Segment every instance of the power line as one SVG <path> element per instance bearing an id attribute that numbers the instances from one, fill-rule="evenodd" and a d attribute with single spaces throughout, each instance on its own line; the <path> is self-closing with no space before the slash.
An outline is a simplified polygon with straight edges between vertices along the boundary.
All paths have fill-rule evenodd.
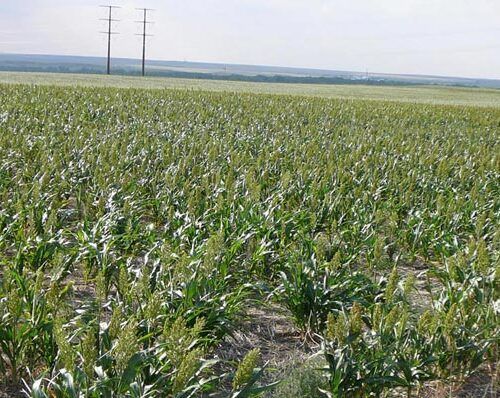
<path id="1" fill-rule="evenodd" d="M 143 20 L 141 21 L 136 21 L 136 23 L 139 23 L 143 25 L 143 33 L 135 35 L 142 36 L 143 40 L 142 55 L 142 76 L 145 76 L 145 70 L 146 48 L 146 37 L 149 37 L 154 35 L 147 34 L 147 26 L 148 24 L 152 24 L 153 22 L 148 21 L 147 18 L 148 11 L 154 11 L 153 9 L 143 8 L 137 8 L 137 10 L 143 11 Z"/>
<path id="2" fill-rule="evenodd" d="M 109 9 L 109 14 L 108 18 L 104 18 L 100 19 L 108 22 L 108 31 L 106 32 L 100 32 L 108 35 L 107 58 L 107 74 L 110 75 L 111 69 L 111 36 L 114 34 L 118 34 L 118 32 L 113 32 L 112 29 L 112 22 L 117 22 L 120 20 L 113 19 L 112 16 L 112 10 L 115 9 L 120 8 L 119 6 L 107 5 L 101 5 L 100 7 Z"/>

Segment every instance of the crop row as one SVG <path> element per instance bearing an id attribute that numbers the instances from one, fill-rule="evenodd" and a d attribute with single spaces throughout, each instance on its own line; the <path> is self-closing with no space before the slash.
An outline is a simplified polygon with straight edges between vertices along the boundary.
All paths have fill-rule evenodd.
<path id="1" fill-rule="evenodd" d="M 396 388 L 405 388 L 409 395 L 430 380 L 461 380 L 486 363 L 495 363 L 498 353 L 498 294 L 500 230 L 500 113 L 499 109 L 206 92 L 67 88 L 3 85 L 0 89 L 0 371 L 10 383 L 24 383 L 26 393 L 34 397 L 195 396 L 221 390 L 234 397 L 257 396 L 273 386 L 262 386 L 258 347 L 224 373 L 213 352 L 238 328 L 239 317 L 248 307 L 269 300 L 286 308 L 304 339 L 321 342 L 329 383 L 324 393 L 333 397 L 377 396 Z"/>

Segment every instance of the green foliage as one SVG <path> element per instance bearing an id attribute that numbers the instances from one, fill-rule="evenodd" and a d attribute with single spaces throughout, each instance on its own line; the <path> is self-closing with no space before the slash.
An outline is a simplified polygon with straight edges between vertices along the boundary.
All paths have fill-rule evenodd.
<path id="1" fill-rule="evenodd" d="M 325 334 L 325 352 L 329 364 L 330 392 L 376 393 L 400 384 L 412 389 L 426 380 L 470 374 L 483 360 L 493 360 L 498 353 L 498 250 L 500 245 L 498 196 L 500 111 L 496 108 L 454 107 L 383 102 L 224 93 L 0 85 L 0 373 L 14 381 L 25 380 L 32 396 L 159 396 L 187 397 L 220 388 L 219 381 L 225 379 L 214 366 L 215 350 L 234 330 L 242 310 L 262 292 L 274 292 L 269 297 L 289 309 L 299 329 L 314 338 Z M 261 394 L 265 388 L 257 383 L 264 373 L 249 358 L 237 373 L 234 395 Z M 429 311 L 421 315 L 411 301 L 426 278 Z M 426 276 L 401 278 L 400 266 L 433 264 Z"/>
<path id="2" fill-rule="evenodd" d="M 281 282 L 274 294 L 279 301 L 290 310 L 298 327 L 304 332 L 310 336 L 323 330 L 328 314 L 334 311 L 340 311 L 344 306 L 348 306 L 355 302 L 361 302 L 368 303 L 374 301 L 377 291 L 377 286 L 366 276 L 360 272 L 352 272 L 345 266 L 333 266 L 329 264 L 321 266 L 311 260 L 306 262 L 295 262 L 288 265 L 288 272 L 281 272 Z"/>
<path id="3" fill-rule="evenodd" d="M 392 272 L 384 292 L 385 301 L 363 307 L 356 303 L 350 311 L 345 311 L 337 316 L 329 315 L 324 340 L 324 352 L 329 365 L 327 369 L 330 376 L 329 392 L 332 397 L 381 395 L 389 389 L 405 388 L 409 395 L 426 381 L 456 379 L 460 380 L 474 372 L 489 355 L 492 360 L 498 349 L 499 336 L 498 313 L 492 306 L 498 299 L 498 283 L 495 279 L 495 269 L 482 267 L 473 256 L 470 264 L 457 266 L 457 260 L 465 258 L 460 254 L 447 261 L 447 269 L 430 271 L 439 278 L 442 285 L 441 293 L 430 302 L 431 309 L 420 314 L 408 304 L 406 285 L 400 290 L 396 284 L 396 272 Z"/>
<path id="4" fill-rule="evenodd" d="M 243 398 L 260 396 L 266 392 L 273 389 L 278 383 L 277 382 L 262 386 L 258 385 L 259 380 L 263 375 L 266 366 L 259 368 L 258 365 L 261 359 L 260 349 L 253 349 L 247 353 L 243 359 L 240 362 L 232 379 L 232 388 L 233 392 L 230 398 Z"/>

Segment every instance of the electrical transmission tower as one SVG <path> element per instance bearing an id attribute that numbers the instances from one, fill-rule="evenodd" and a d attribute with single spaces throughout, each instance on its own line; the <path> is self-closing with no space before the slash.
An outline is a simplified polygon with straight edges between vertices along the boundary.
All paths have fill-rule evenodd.
<path id="1" fill-rule="evenodd" d="M 110 75 L 111 69 L 111 36 L 115 34 L 118 34 L 118 32 L 113 32 L 112 29 L 112 22 L 116 22 L 120 21 L 112 18 L 112 13 L 113 9 L 116 9 L 121 7 L 115 6 L 110 5 L 104 6 L 105 5 L 101 6 L 100 7 L 109 9 L 109 13 L 108 18 L 106 18 L 100 19 L 108 22 L 108 30 L 100 33 L 107 34 L 108 38 L 107 55 L 107 74 Z"/>
<path id="2" fill-rule="evenodd" d="M 149 37 L 154 35 L 147 34 L 147 25 L 154 23 L 147 20 L 148 12 L 149 11 L 154 11 L 153 9 L 143 8 L 137 8 L 137 10 L 139 10 L 143 12 L 143 20 L 141 21 L 136 21 L 136 23 L 139 23 L 143 25 L 143 33 L 135 35 L 142 36 L 143 41 L 142 56 L 142 76 L 145 76 L 145 70 L 146 48 L 146 37 Z"/>

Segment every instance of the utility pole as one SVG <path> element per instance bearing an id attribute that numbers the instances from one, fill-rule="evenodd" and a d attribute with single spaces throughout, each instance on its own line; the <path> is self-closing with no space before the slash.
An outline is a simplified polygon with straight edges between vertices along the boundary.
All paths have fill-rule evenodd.
<path id="1" fill-rule="evenodd" d="M 112 13 L 113 9 L 116 9 L 121 7 L 109 5 L 106 6 L 102 5 L 101 8 L 105 8 L 109 9 L 109 13 L 108 18 L 106 18 L 100 19 L 108 22 L 108 30 L 100 33 L 107 34 L 108 38 L 107 55 L 107 74 L 110 75 L 111 71 L 111 36 L 114 34 L 118 34 L 117 32 L 113 32 L 112 29 L 112 22 L 116 22 L 120 21 L 112 18 Z"/>
<path id="2" fill-rule="evenodd" d="M 145 70 L 146 48 L 146 37 L 148 37 L 153 36 L 148 34 L 147 33 L 147 24 L 151 24 L 154 23 L 147 20 L 147 15 L 148 11 L 153 11 L 153 9 L 143 8 L 138 8 L 136 9 L 143 12 L 143 20 L 141 21 L 136 21 L 136 23 L 139 23 L 143 25 L 143 33 L 135 35 L 142 36 L 142 45 L 143 43 L 142 52 L 142 76 L 145 76 Z"/>

